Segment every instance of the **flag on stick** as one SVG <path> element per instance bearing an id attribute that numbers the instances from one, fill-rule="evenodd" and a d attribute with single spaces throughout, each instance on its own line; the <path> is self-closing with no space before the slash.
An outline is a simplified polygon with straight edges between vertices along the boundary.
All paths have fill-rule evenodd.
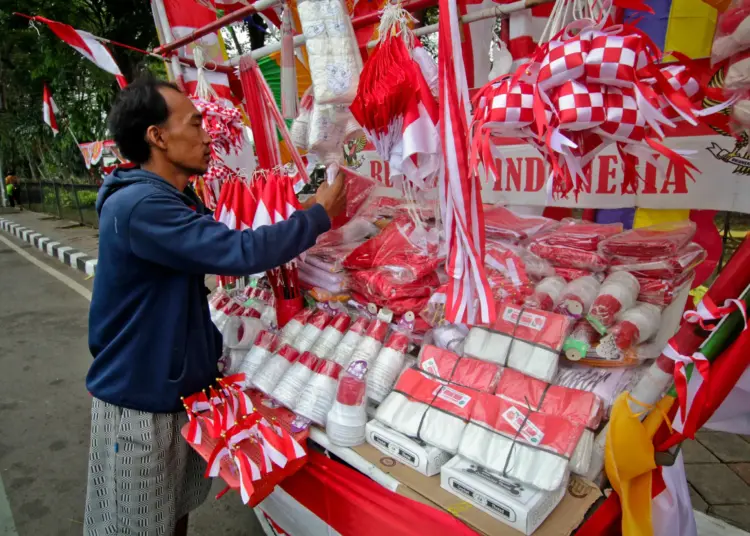
<path id="1" fill-rule="evenodd" d="M 34 21 L 41 22 L 45 24 L 63 41 L 75 49 L 85 57 L 102 69 L 114 75 L 121 88 L 124 88 L 128 84 L 125 79 L 110 52 L 95 36 L 85 31 L 76 29 L 66 24 L 50 20 L 43 17 L 33 17 Z"/>
<path id="2" fill-rule="evenodd" d="M 52 97 L 50 90 L 45 82 L 43 89 L 43 117 L 44 121 L 52 130 L 55 136 L 59 131 L 56 115 L 58 113 L 58 109 Z"/>

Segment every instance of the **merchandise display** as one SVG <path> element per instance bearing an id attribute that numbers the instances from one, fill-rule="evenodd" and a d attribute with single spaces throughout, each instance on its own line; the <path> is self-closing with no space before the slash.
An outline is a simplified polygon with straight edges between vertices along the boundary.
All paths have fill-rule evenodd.
<path id="1" fill-rule="evenodd" d="M 586 316 L 600 291 L 600 282 L 594 277 L 589 275 L 570 281 L 563 290 L 562 296 L 557 311 L 570 317 L 576 319 Z"/>
<path id="2" fill-rule="evenodd" d="M 608 328 L 614 324 L 618 315 L 634 306 L 640 293 L 640 284 L 637 278 L 629 272 L 614 272 L 605 279 L 588 313 L 587 318 L 600 333 L 604 333 Z"/>
<path id="3" fill-rule="evenodd" d="M 342 366 L 335 362 L 321 359 L 315 368 L 311 377 L 300 394 L 296 405 L 294 409 L 297 414 L 321 426 L 325 426 L 328 413 L 332 407 L 336 396 L 338 381 L 342 372 Z"/>
<path id="4" fill-rule="evenodd" d="M 323 310 L 317 310 L 308 318 L 302 329 L 291 344 L 298 352 L 303 353 L 310 350 L 323 332 L 325 328 L 331 320 L 331 316 Z"/>
<path id="5" fill-rule="evenodd" d="M 353 360 L 341 375 L 338 384 L 335 399 L 326 419 L 326 432 L 331 442 L 336 445 L 348 447 L 355 446 L 365 442 L 365 430 L 367 421 L 366 404 L 366 378 L 368 365 L 366 362 Z"/>
<path id="6" fill-rule="evenodd" d="M 368 372 L 367 379 L 367 396 L 371 399 L 377 402 L 381 402 L 388 394 L 391 390 L 399 374 L 403 369 L 405 361 L 405 355 L 409 342 L 408 337 L 404 334 L 393 331 L 378 353 Z"/>
<path id="7" fill-rule="evenodd" d="M 313 354 L 323 359 L 327 359 L 331 358 L 335 350 L 347 331 L 351 323 L 351 318 L 347 314 L 342 312 L 336 315 L 324 329 L 313 345 L 311 351 Z"/>
<path id="8" fill-rule="evenodd" d="M 557 276 L 552 276 L 545 278 L 535 286 L 533 294 L 526 299 L 525 304 L 531 307 L 546 311 L 553 311 L 559 303 L 566 285 L 566 281 L 563 277 Z"/>
<path id="9" fill-rule="evenodd" d="M 278 382 L 287 371 L 299 358 L 299 352 L 287 343 L 279 347 L 278 351 L 271 355 L 257 371 L 252 380 L 252 385 L 259 390 L 267 395 L 271 395 Z"/>
<path id="10" fill-rule="evenodd" d="M 302 390 L 311 378 L 314 370 L 320 367 L 321 359 L 309 352 L 305 352 L 289 367 L 270 394 L 271 397 L 287 408 L 294 410 Z"/>
<path id="11" fill-rule="evenodd" d="M 369 368 L 380 351 L 389 328 L 389 324 L 377 318 L 371 322 L 356 345 L 353 353 L 350 359 L 351 362 L 366 362 Z"/>
<path id="12" fill-rule="evenodd" d="M 264 330 L 259 333 L 253 345 L 247 353 L 238 368 L 237 372 L 245 374 L 245 378 L 242 384 L 242 388 L 248 388 L 255 373 L 273 354 L 276 350 L 279 343 L 279 339 L 276 335 Z"/>
<path id="13" fill-rule="evenodd" d="M 363 316 L 361 316 L 352 323 L 349 329 L 336 347 L 331 358 L 336 363 L 343 367 L 347 367 L 355 351 L 371 323 L 370 320 Z"/>

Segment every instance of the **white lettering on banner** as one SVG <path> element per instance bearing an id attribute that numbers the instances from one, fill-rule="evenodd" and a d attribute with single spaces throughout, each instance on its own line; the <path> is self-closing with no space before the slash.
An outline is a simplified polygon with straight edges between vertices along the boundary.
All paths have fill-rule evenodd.
<path id="1" fill-rule="evenodd" d="M 577 199 L 572 194 L 566 199 L 554 200 L 548 203 L 544 185 L 549 172 L 540 153 L 528 144 L 499 146 L 495 148 L 496 163 L 501 180 L 483 183 L 483 197 L 485 202 L 518 205 L 556 206 L 586 208 L 613 208 L 634 207 L 672 209 L 702 209 L 725 210 L 750 213 L 750 150 L 745 143 L 728 136 L 707 135 L 669 138 L 663 144 L 673 149 L 685 152 L 687 157 L 702 173 L 694 173 L 695 180 L 671 166 L 662 155 L 654 156 L 661 169 L 649 163 L 640 163 L 639 168 L 642 179 L 637 194 L 624 190 L 620 157 L 614 145 L 604 150 L 595 158 L 588 175 L 584 190 Z M 390 180 L 388 163 L 382 161 L 369 144 L 358 143 L 346 153 L 347 164 L 379 182 L 383 186 L 376 191 L 381 195 L 401 198 L 401 192 L 393 188 Z M 666 177 L 662 170 L 668 170 Z"/>

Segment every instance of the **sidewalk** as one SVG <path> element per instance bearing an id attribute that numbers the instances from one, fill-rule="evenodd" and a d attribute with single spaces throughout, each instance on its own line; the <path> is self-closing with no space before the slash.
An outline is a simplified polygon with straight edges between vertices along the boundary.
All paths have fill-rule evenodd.
<path id="1" fill-rule="evenodd" d="M 718 432 L 705 431 L 697 433 L 697 440 L 683 442 L 684 461 L 694 509 L 699 512 L 721 519 L 745 531 L 750 531 L 750 437 Z M 83 227 L 76 223 L 29 211 L 19 212 L 0 208 L 0 219 L 11 221 L 59 242 L 61 246 L 69 246 L 96 259 L 98 251 L 98 232 L 94 229 Z M 213 288 L 214 276 L 206 276 L 207 283 Z M 702 531 L 699 523 L 699 535 L 710 531 Z M 715 535 L 723 532 L 710 532 Z"/>

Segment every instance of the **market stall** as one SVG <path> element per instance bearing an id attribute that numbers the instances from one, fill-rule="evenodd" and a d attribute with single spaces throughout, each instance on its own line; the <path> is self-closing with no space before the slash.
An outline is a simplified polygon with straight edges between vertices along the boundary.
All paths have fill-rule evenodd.
<path id="1" fill-rule="evenodd" d="M 217 220 L 236 230 L 253 229 L 285 220 L 300 208 L 312 183 L 344 174 L 348 207 L 304 256 L 268 271 L 239 278 L 221 276 L 210 300 L 211 316 L 226 345 L 215 386 L 183 398 L 189 420 L 182 435 L 208 462 L 207 477 L 221 477 L 256 514 L 269 535 L 389 534 L 695 534 L 695 525 L 678 445 L 715 417 L 731 428 L 750 358 L 745 345 L 750 244 L 746 241 L 714 279 L 717 258 L 711 214 L 688 210 L 744 210 L 747 136 L 750 75 L 747 7 L 741 2 L 722 3 L 716 30 L 702 32 L 708 49 L 662 54 L 667 44 L 630 15 L 657 15 L 642 2 L 568 0 L 464 3 L 453 0 L 413 0 L 401 3 L 318 0 L 240 2 L 217 19 L 216 12 L 226 1 L 151 0 L 163 46 L 151 53 L 169 58 L 170 75 L 190 93 L 212 141 L 210 168 L 193 185 Z M 227 61 L 217 29 L 257 12 L 279 27 L 281 40 Z M 422 24 L 413 13 L 437 6 L 437 24 Z M 593 209 L 554 218 L 545 207 Z M 696 302 L 694 289 L 712 278 L 708 291 Z"/>

